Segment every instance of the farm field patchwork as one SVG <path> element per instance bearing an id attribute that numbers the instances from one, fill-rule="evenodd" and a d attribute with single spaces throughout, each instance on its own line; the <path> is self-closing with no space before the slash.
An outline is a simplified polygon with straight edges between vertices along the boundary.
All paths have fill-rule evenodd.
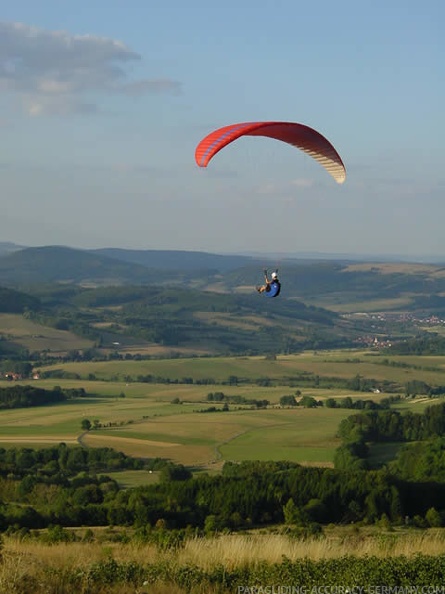
<path id="1" fill-rule="evenodd" d="M 266 378 L 272 381 L 286 385 L 303 373 L 336 378 L 351 378 L 357 375 L 362 377 L 403 383 L 414 379 L 437 384 L 445 383 L 445 356 L 389 356 L 377 352 L 356 350 L 358 351 L 339 351 L 307 352 L 295 355 L 282 355 L 273 360 L 263 357 L 216 357 L 165 359 L 156 359 L 141 361 L 107 361 L 82 363 L 73 362 L 43 367 L 44 372 L 58 370 L 72 374 L 77 374 L 79 378 L 87 379 L 92 375 L 98 380 L 127 382 L 136 380 L 140 376 L 167 378 L 171 381 L 184 381 L 188 378 L 201 383 L 211 380 L 217 383 L 250 383 Z"/>
<path id="2" fill-rule="evenodd" d="M 281 409 L 253 410 L 231 405 L 228 412 L 196 412 L 210 407 L 221 408 L 221 404 L 202 402 L 191 402 L 183 404 L 171 404 L 169 400 L 159 401 L 157 387 L 161 392 L 166 386 L 150 385 L 151 396 L 87 398 L 85 402 L 81 399 L 61 405 L 2 411 L 0 422 L 0 446 L 26 445 L 33 441 L 37 443 L 53 443 L 57 440 L 72 443 L 78 441 L 87 446 L 111 446 L 130 455 L 149 457 L 162 457 L 186 464 L 197 464 L 214 463 L 223 458 L 238 459 L 247 453 L 242 441 L 236 441 L 243 435 L 249 435 L 250 453 L 247 457 L 276 459 L 283 456 L 295 460 L 297 449 L 308 446 L 304 441 L 304 435 L 310 434 L 313 422 L 314 437 L 312 443 L 317 442 L 318 459 L 322 450 L 318 437 L 322 432 L 329 444 L 324 461 L 330 462 L 335 444 L 335 433 L 339 419 L 350 413 L 345 409 Z M 86 418 L 99 421 L 103 428 L 86 432 L 81 431 L 81 421 Z M 283 450 L 277 442 L 271 450 L 270 437 L 265 441 L 266 429 L 284 444 Z M 286 444 L 293 435 L 300 435 L 290 450 Z M 238 448 L 242 448 L 243 454 L 233 454 Z M 206 398 L 199 386 L 200 398 Z M 309 454 L 305 453 L 303 459 L 311 460 Z M 187 386 L 189 395 L 194 386 Z M 271 392 L 267 388 L 259 392 Z M 206 385 L 205 394 L 210 389 Z"/>
<path id="3" fill-rule="evenodd" d="M 60 441 L 94 447 L 110 446 L 133 456 L 166 458 L 181 464 L 213 468 L 225 460 L 259 459 L 264 460 L 286 459 L 305 464 L 332 465 L 334 453 L 340 442 L 336 435 L 340 421 L 354 412 L 349 409 L 318 407 L 314 409 L 278 407 L 280 398 L 285 395 L 309 396 L 322 401 L 328 398 L 340 399 L 346 396 L 377 401 L 389 395 L 384 393 L 363 393 L 344 390 L 307 388 L 286 383 L 292 375 L 304 372 L 350 378 L 356 375 L 403 379 L 407 373 L 415 379 L 433 378 L 439 385 L 444 381 L 445 357 L 394 357 L 390 359 L 364 351 L 330 351 L 278 357 L 275 361 L 261 357 L 203 358 L 137 361 L 117 361 L 58 364 L 51 368 L 80 374 L 83 379 L 64 379 L 54 378 L 37 380 L 32 384 L 50 390 L 57 385 L 63 388 L 83 388 L 87 396 L 57 405 L 20 409 L 2 410 L 0 418 L 0 446 L 51 444 Z M 229 411 L 221 412 L 222 403 L 208 400 L 208 394 L 217 392 L 250 400 L 267 400 L 272 405 L 263 410 L 246 404 L 229 404 Z M 438 400 L 420 397 L 395 403 L 395 408 L 420 412 Z M 140 373 L 158 376 L 180 382 L 182 378 L 192 378 L 188 383 L 144 383 L 129 380 L 128 375 L 134 376 Z M 245 383 L 238 385 L 195 383 L 210 375 L 218 382 L 226 381 L 229 376 L 243 378 Z M 86 432 L 80 427 L 84 418 L 97 423 L 99 428 Z M 275 378 L 275 383 L 271 388 L 254 384 L 260 378 Z M 92 381 L 91 374 L 103 379 Z M 0 386 L 10 386 L 8 382 L 1 382 Z"/>

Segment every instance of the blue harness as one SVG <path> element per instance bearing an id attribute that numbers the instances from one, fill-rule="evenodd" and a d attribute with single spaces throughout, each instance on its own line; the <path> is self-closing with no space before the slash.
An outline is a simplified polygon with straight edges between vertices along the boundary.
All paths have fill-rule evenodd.
<path id="1" fill-rule="evenodd" d="M 278 282 L 273 281 L 269 286 L 264 293 L 267 297 L 272 298 L 278 296 L 280 292 L 281 286 L 282 285 Z"/>

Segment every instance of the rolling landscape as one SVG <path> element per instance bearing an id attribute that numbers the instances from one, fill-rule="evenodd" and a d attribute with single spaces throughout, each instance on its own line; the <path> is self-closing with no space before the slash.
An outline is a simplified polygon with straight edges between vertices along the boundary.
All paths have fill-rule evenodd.
<path id="1" fill-rule="evenodd" d="M 397 3 L 226 2 L 133 2 L 17 0 L 3 3 L 0 30 L 1 157 L 0 278 L 0 594 L 443 594 L 445 586 L 445 334 L 444 151 L 440 132 L 444 106 L 445 2 Z"/>
<path id="2" fill-rule="evenodd" d="M 283 556 L 288 560 L 286 580 L 309 584 L 323 573 L 330 584 L 351 582 L 359 560 L 372 580 L 390 571 L 382 559 L 392 559 L 392 584 L 400 585 L 408 574 L 412 583 L 439 575 L 445 547 L 445 442 L 445 354 L 444 325 L 445 274 L 440 264 L 284 258 L 278 263 L 252 256 L 216 255 L 206 253 L 118 250 L 80 250 L 58 246 L 30 248 L 8 244 L 0 255 L 0 520 L 3 548 L 0 584 L 10 592 L 42 592 L 39 582 L 55 591 L 108 592 L 229 592 L 250 580 L 277 579 Z M 279 268 L 284 289 L 277 300 L 264 299 L 254 291 L 264 268 Z M 223 565 L 226 578 L 216 577 Z"/>

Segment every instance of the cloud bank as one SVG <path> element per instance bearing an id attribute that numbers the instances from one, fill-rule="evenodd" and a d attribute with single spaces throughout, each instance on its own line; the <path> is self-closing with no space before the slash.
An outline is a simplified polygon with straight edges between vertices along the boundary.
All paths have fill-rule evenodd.
<path id="1" fill-rule="evenodd" d="M 20 23 L 0 22 L 0 93 L 14 93 L 29 116 L 52 115 L 87 114 L 97 111 L 96 97 L 100 94 L 121 94 L 136 96 L 148 93 L 165 93 L 176 94 L 180 92 L 180 83 L 167 78 L 141 79 L 134 80 L 128 78 L 128 71 L 131 65 L 141 61 L 142 57 L 118 40 L 90 35 L 72 35 L 63 31 L 49 31 Z"/>

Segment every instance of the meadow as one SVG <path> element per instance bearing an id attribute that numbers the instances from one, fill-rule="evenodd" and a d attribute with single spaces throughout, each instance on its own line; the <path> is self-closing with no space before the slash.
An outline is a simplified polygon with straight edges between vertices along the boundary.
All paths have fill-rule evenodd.
<path id="1" fill-rule="evenodd" d="M 72 349 L 83 349 L 93 347 L 93 341 L 78 336 L 72 332 L 60 330 L 39 324 L 28 319 L 22 315 L 14 314 L 0 313 L 0 336 L 5 340 L 10 340 L 24 346 L 31 351 L 42 351 L 49 348 L 55 354 L 65 352 Z"/>
<path id="2" fill-rule="evenodd" d="M 206 401 L 207 393 L 222 389 L 225 394 L 242 396 L 246 398 L 267 399 L 276 406 L 281 396 L 290 392 L 281 387 L 269 388 L 254 387 L 176 385 L 85 381 L 81 380 L 57 380 L 57 385 L 64 387 L 84 387 L 89 396 L 62 404 L 28 409 L 3 410 L 0 420 L 0 446 L 11 446 L 39 444 L 44 445 L 56 442 L 77 443 L 93 447 L 109 446 L 134 456 L 167 458 L 175 462 L 193 466 L 212 466 L 225 459 L 238 460 L 243 458 L 304 460 L 330 463 L 339 441 L 335 436 L 338 423 L 351 412 L 344 409 L 290 409 L 270 408 L 265 410 L 243 405 L 230 405 L 227 412 L 222 412 L 222 404 Z M 81 428 L 82 419 L 99 420 L 101 428 L 84 433 Z M 311 390 L 311 394 L 320 399 L 326 398 L 327 390 Z M 54 380 L 42 380 L 38 385 L 50 389 L 55 385 Z M 205 412 L 213 406 L 216 412 Z"/>
<path id="3" fill-rule="evenodd" d="M 335 450 L 341 444 L 336 434 L 340 421 L 351 414 L 350 409 L 321 407 L 280 407 L 280 397 L 287 395 L 310 396 L 321 402 L 329 398 L 340 399 L 346 397 L 379 400 L 388 396 L 383 393 L 361 393 L 338 389 L 298 387 L 297 375 L 305 374 L 342 378 L 369 377 L 402 383 L 414 379 L 441 385 L 445 376 L 445 357 L 386 357 L 370 351 L 332 351 L 320 353 L 310 352 L 271 359 L 260 357 L 214 357 L 108 361 L 58 364 L 45 367 L 40 371 L 59 371 L 80 379 L 59 378 L 34 380 L 39 387 L 51 389 L 56 385 L 66 388 L 84 388 L 87 396 L 63 404 L 27 409 L 3 410 L 0 420 L 0 446 L 26 445 L 30 447 L 64 442 L 92 447 L 111 446 L 129 455 L 149 458 L 160 457 L 198 469 L 217 470 L 225 460 L 236 461 L 245 459 L 276 460 L 284 459 L 308 465 L 332 466 Z M 208 401 L 208 395 L 215 392 L 245 400 L 267 401 L 271 404 L 265 409 L 244 403 L 236 404 L 230 403 L 226 412 L 222 410 L 222 402 Z M 419 397 L 396 403 L 401 410 L 421 411 L 433 401 Z M 97 423 L 98 429 L 83 431 L 80 424 L 86 419 Z M 162 377 L 162 383 L 134 381 L 138 376 Z M 269 378 L 269 386 L 259 385 L 264 378 Z"/>
<path id="4" fill-rule="evenodd" d="M 351 378 L 357 375 L 364 377 L 403 383 L 412 379 L 439 384 L 445 381 L 445 356 L 389 356 L 375 351 L 353 350 L 333 350 L 331 351 L 309 352 L 293 355 L 280 355 L 275 359 L 262 356 L 248 357 L 202 357 L 163 359 L 84 362 L 73 362 L 47 366 L 45 370 L 62 370 L 86 379 L 92 373 L 97 379 L 106 380 L 116 379 L 124 381 L 126 377 L 136 378 L 140 375 L 152 375 L 178 381 L 191 377 L 196 382 L 211 379 L 217 382 L 229 382 L 230 378 L 235 378 L 240 382 L 250 383 L 263 377 L 286 386 L 293 377 L 303 373 L 338 378 Z"/>

